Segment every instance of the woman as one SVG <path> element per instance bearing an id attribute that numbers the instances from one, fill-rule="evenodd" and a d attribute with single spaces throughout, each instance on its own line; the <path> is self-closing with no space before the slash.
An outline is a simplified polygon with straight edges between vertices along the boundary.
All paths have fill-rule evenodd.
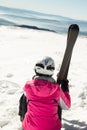
<path id="1" fill-rule="evenodd" d="M 54 73 L 55 68 L 55 64 L 53 59 L 50 57 L 45 57 L 45 58 L 35 64 L 35 68 L 34 69 L 36 74 L 33 79 L 32 81 L 28 81 L 23 88 L 26 95 L 27 101 L 29 101 L 27 107 L 27 111 L 25 115 L 24 119 L 22 123 L 23 130 L 60 130 L 62 126 L 61 121 L 59 118 L 58 113 L 58 106 L 59 104 L 62 109 L 66 109 L 70 108 L 71 103 L 68 86 L 68 80 L 64 81 L 62 81 L 62 88 L 60 87 L 52 77 Z M 64 91 L 61 89 L 64 88 Z"/>

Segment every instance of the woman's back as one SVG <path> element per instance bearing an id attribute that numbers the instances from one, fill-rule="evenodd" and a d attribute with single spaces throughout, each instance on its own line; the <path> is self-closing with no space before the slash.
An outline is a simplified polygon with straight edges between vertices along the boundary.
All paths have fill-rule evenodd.
<path id="1" fill-rule="evenodd" d="M 23 127 L 25 127 L 24 130 L 29 130 L 27 129 L 32 130 L 59 130 L 59 129 L 61 126 L 60 119 L 59 121 L 58 114 L 58 103 L 59 97 L 60 95 L 58 94 L 60 90 L 59 86 L 57 84 L 49 82 L 49 81 L 38 79 L 37 79 L 30 82 L 29 82 L 25 85 L 24 90 L 26 92 L 26 96 L 29 101 L 27 114 L 26 114 L 25 118 L 23 122 Z M 27 122 L 27 127 L 24 125 L 26 125 L 26 121 L 29 121 L 29 123 Z"/>

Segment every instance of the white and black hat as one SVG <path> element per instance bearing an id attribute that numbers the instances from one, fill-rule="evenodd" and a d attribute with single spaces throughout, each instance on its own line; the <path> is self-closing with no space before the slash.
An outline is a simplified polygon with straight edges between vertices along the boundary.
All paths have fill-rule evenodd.
<path id="1" fill-rule="evenodd" d="M 35 72 L 37 75 L 41 75 L 52 76 L 54 74 L 55 66 L 54 60 L 50 57 L 46 57 L 44 58 L 40 61 L 36 63 L 34 68 Z"/>

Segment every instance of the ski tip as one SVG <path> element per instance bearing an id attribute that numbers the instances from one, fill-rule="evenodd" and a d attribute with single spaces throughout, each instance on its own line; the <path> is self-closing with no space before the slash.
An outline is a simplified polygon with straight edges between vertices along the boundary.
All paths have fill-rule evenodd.
<path id="1" fill-rule="evenodd" d="M 69 28 L 70 29 L 75 29 L 79 31 L 79 26 L 76 24 L 71 24 Z"/>

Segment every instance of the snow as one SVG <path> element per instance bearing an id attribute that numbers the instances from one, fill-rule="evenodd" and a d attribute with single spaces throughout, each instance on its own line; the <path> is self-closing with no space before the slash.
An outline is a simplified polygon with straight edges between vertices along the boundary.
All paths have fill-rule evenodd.
<path id="1" fill-rule="evenodd" d="M 0 130 L 21 130 L 21 123 L 18 114 L 18 109 L 19 99 L 23 91 L 22 89 L 27 80 L 31 80 L 33 75 L 34 75 L 34 70 L 33 70 L 35 62 L 44 56 L 50 56 L 55 59 L 56 68 L 54 76 L 55 79 L 57 74 L 59 70 L 62 60 L 64 52 L 66 46 L 66 42 L 67 36 L 65 35 L 61 35 L 56 33 L 44 31 L 39 31 L 30 29 L 26 29 L 13 27 L 7 27 L 3 26 L 1 27 L 0 28 Z M 66 111 L 63 111 L 63 121 L 62 119 L 63 126 L 62 130 L 87 130 L 87 116 L 86 118 L 87 112 L 87 60 L 87 38 L 79 37 L 78 38 L 74 48 L 68 76 L 70 87 L 70 92 L 72 101 L 72 105 L 70 110 Z"/>

